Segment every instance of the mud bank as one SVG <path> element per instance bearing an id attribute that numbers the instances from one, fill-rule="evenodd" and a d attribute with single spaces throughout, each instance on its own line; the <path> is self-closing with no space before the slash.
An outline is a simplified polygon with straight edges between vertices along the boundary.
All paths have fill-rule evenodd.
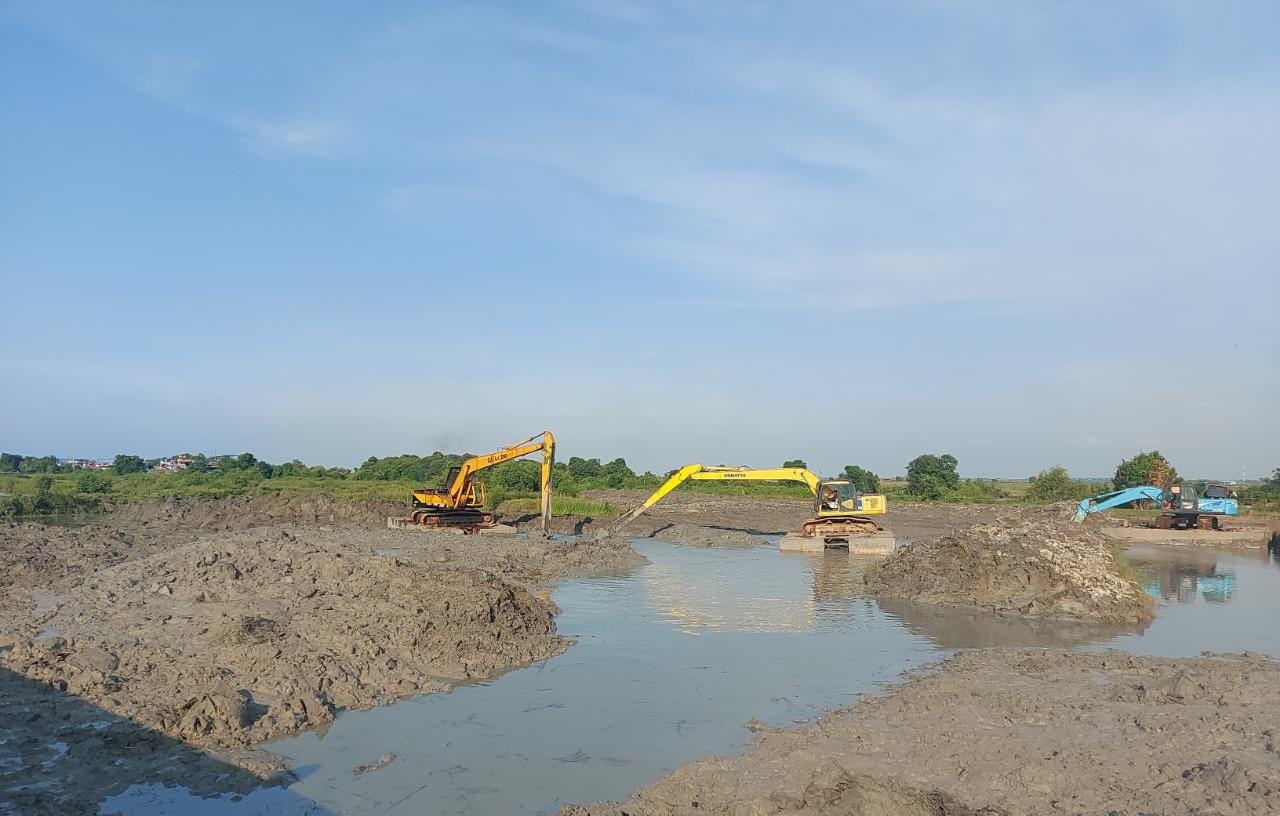
<path id="1" fill-rule="evenodd" d="M 629 802 L 566 807 L 561 816 L 814 813 L 878 815 L 1219 813 L 1229 816 L 1280 812 L 1280 763 L 1277 759 L 1276 721 L 1280 716 L 1280 663 L 1256 656 L 1171 659 L 1136 657 L 1121 653 L 1087 654 L 1053 651 L 987 650 L 963 653 L 881 696 L 823 716 L 814 725 L 798 730 L 763 730 L 748 753 L 734 758 L 708 758 L 684 767 L 638 793 Z"/>
<path id="2" fill-rule="evenodd" d="M 1107 527 L 1107 534 L 1126 543 L 1147 544 L 1160 544 L 1218 549 L 1256 550 L 1280 544 L 1280 535 L 1265 528 L 1232 528 L 1220 530 L 1168 530 L 1128 526 Z"/>
<path id="3" fill-rule="evenodd" d="M 350 501 L 322 492 L 310 492 L 212 498 L 173 498 L 161 501 L 122 506 L 111 514 L 111 521 L 117 525 L 148 530 L 175 531 L 224 531 L 241 530 L 288 521 L 312 524 L 339 523 L 382 524 L 388 515 L 401 515 L 406 512 L 404 503 L 378 500 Z"/>
<path id="4" fill-rule="evenodd" d="M 283 760 L 259 750 L 228 750 L 219 758 L 48 685 L 0 668 L 0 812 L 20 814 L 77 814 L 97 812 L 97 802 L 140 782 L 185 787 L 198 796 L 212 796 L 229 792 L 244 793 L 269 781 L 289 781 L 292 777 Z"/>
<path id="5" fill-rule="evenodd" d="M 872 594 L 930 604 L 969 607 L 1030 616 L 1119 623 L 1147 621 L 1154 617 L 1154 603 L 1133 580 L 1121 575 L 1111 538 L 1044 513 L 1039 516 L 1002 518 L 943 536 L 910 544 L 882 563 L 868 568 L 864 577 L 867 590 Z"/>
<path id="6" fill-rule="evenodd" d="M 747 535 L 778 537 L 796 529 L 814 513 L 812 499 L 761 499 L 748 496 L 727 496 L 675 491 L 629 525 L 626 530 L 626 535 L 649 536 L 671 524 L 689 525 L 739 531 Z M 878 522 L 900 539 L 915 539 L 942 535 L 997 517 L 1000 508 L 990 505 L 934 505 L 897 503 L 891 500 L 887 515 L 876 518 Z M 588 498 L 606 501 L 622 509 L 630 509 L 643 501 L 649 493 L 635 490 L 598 490 L 585 493 Z M 593 521 L 585 521 L 582 526 L 589 532 L 599 526 Z"/>

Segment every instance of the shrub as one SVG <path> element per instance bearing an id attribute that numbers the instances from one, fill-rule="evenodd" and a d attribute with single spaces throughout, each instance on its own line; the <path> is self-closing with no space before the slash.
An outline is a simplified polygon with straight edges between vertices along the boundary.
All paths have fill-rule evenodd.
<path id="1" fill-rule="evenodd" d="M 935 455 L 925 454 L 917 457 L 907 465 L 907 493 L 921 499 L 936 500 L 941 499 L 947 489 L 957 489 L 960 485 L 960 478 L 958 474 L 958 460 L 950 454 Z"/>
<path id="2" fill-rule="evenodd" d="M 1031 480 L 1031 485 L 1027 497 L 1029 501 L 1048 502 L 1078 500 L 1091 496 L 1098 492 L 1098 487 L 1072 479 L 1064 467 L 1056 466 L 1043 471 Z"/>

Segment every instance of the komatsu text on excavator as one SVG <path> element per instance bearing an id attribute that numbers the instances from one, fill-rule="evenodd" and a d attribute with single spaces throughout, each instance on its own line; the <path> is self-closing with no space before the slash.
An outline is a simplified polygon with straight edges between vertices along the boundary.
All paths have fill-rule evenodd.
<path id="1" fill-rule="evenodd" d="M 494 512 L 483 510 L 488 499 L 485 485 L 474 477 L 479 471 L 523 456 L 541 451 L 541 525 L 545 532 L 549 526 L 551 507 L 551 475 L 554 462 L 555 437 L 549 429 L 528 439 L 491 453 L 469 458 L 459 466 L 450 469 L 442 488 L 421 488 L 412 492 L 413 511 L 407 521 L 420 526 L 460 528 L 468 532 L 495 526 Z"/>
<path id="2" fill-rule="evenodd" d="M 814 517 L 802 523 L 799 534 L 805 537 L 820 538 L 824 544 L 834 546 L 847 545 L 851 537 L 870 535 L 880 532 L 881 528 L 870 516 L 885 514 L 887 501 L 883 495 L 861 495 L 850 481 L 842 479 L 823 479 L 813 472 L 803 468 L 752 469 L 743 467 L 707 466 L 699 464 L 690 464 L 676 471 L 640 505 L 621 517 L 609 527 L 608 534 L 614 534 L 658 502 L 686 480 L 743 481 L 797 481 L 806 484 L 815 497 Z"/>

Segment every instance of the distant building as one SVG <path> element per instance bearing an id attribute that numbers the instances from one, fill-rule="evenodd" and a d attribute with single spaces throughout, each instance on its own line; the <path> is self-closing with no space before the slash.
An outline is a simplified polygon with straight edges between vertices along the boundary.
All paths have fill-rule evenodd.
<path id="1" fill-rule="evenodd" d="M 84 458 L 71 458 L 67 459 L 59 460 L 59 464 L 69 469 L 99 470 L 109 468 L 113 465 L 110 462 Z"/>
<path id="2" fill-rule="evenodd" d="M 191 461 L 191 457 L 185 454 L 177 457 L 160 459 L 151 467 L 151 472 L 174 473 L 184 471 L 189 467 Z"/>

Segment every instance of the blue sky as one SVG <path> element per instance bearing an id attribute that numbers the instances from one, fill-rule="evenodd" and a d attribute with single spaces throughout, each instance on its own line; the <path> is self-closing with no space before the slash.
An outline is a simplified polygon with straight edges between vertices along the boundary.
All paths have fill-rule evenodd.
<path id="1" fill-rule="evenodd" d="M 1224 478 L 1280 466 L 1280 341 L 1274 321 L 1280 294 L 1280 5 L 1272 3 L 640 3 L 570 0 L 542 3 L 0 3 L 0 265 L 8 326 L 0 353 L 0 448 L 63 455 L 252 451 L 267 459 L 354 465 L 370 454 L 489 449 L 551 426 L 565 455 L 616 457 L 659 472 L 690 461 L 767 466 L 797 455 L 827 472 L 855 462 L 892 475 L 919 452 L 954 452 L 965 474 L 1023 477 L 1058 462 L 1081 474 L 1104 474 L 1137 449 L 1161 448 L 1182 471 Z"/>

